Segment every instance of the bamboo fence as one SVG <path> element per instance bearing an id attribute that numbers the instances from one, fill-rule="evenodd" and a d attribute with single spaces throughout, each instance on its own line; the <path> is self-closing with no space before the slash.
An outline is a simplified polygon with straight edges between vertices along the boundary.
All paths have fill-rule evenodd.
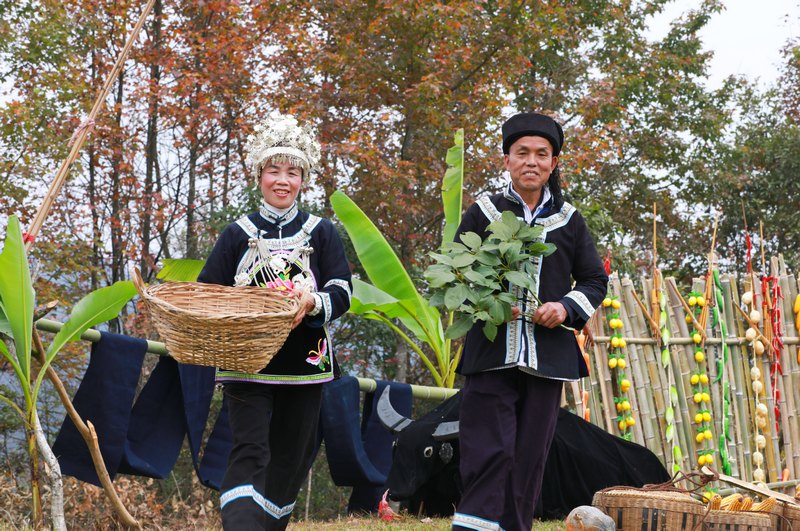
<path id="1" fill-rule="evenodd" d="M 653 305 L 652 278 L 643 278 L 637 289 L 632 280 L 611 275 L 608 296 L 619 301 L 619 308 L 612 310 L 622 321 L 621 335 L 625 340 L 625 348 L 615 349 L 610 345 L 615 332 L 603 307 L 599 308 L 588 325 L 595 342 L 584 347 L 591 375 L 580 384 L 566 387 L 565 401 L 579 412 L 589 409 L 588 419 L 605 430 L 646 446 L 669 467 L 674 462 L 683 472 L 699 468 L 700 455 L 709 454 L 713 459 L 712 468 L 723 470 L 723 454 L 727 454 L 728 474 L 747 481 L 796 484 L 800 468 L 800 429 L 798 417 L 800 402 L 800 364 L 794 303 L 799 291 L 797 278 L 787 272 L 781 258 L 770 260 L 770 274 L 780 288 L 780 297 L 775 305 L 780 311 L 780 317 L 762 311 L 761 282 L 751 276 L 739 281 L 734 275 L 720 275 L 719 285 L 722 298 L 711 297 L 706 305 L 716 305 L 727 330 L 725 338 L 711 307 L 705 325 L 705 339 L 698 345 L 692 337 L 693 323 L 687 321 L 688 293 L 682 293 L 673 278 L 663 279 L 669 337 L 669 366 L 663 365 L 660 339 L 653 330 L 652 322 L 659 323 L 659 316 L 645 315 Z M 756 355 L 753 343 L 745 337 L 745 331 L 752 326 L 747 317 L 752 309 L 758 309 L 764 316 L 758 327 L 760 341 L 774 344 L 772 318 L 779 321 L 783 346 L 776 351 L 767 345 L 763 355 Z M 675 462 L 672 442 L 667 439 L 667 409 L 670 405 L 670 373 L 675 387 L 673 431 L 675 443 L 680 447 L 680 458 Z M 620 349 L 626 361 L 624 376 L 631 383 L 628 392 L 622 392 L 618 368 L 610 368 L 608 359 L 620 356 Z M 618 411 L 617 402 L 627 399 L 636 424 L 620 427 L 624 412 Z M 740 298 L 756 280 L 756 305 L 747 307 Z M 754 366 L 760 371 L 761 393 L 756 396 L 751 372 Z M 706 294 L 706 279 L 694 279 L 692 291 Z M 706 385 L 692 384 L 692 374 L 704 373 L 709 377 Z M 710 411 L 711 419 L 701 427 L 696 416 L 700 411 Z M 709 395 L 699 403 L 694 400 L 700 386 Z M 701 348 L 706 356 L 703 363 L 697 362 L 696 353 Z M 701 432 L 711 429 L 712 439 L 699 437 Z M 754 456 L 763 455 L 763 465 L 754 464 Z M 758 434 L 763 434 L 762 447 L 758 448 Z M 723 341 L 727 345 L 728 355 L 724 357 Z M 722 436 L 726 423 L 728 436 Z"/>

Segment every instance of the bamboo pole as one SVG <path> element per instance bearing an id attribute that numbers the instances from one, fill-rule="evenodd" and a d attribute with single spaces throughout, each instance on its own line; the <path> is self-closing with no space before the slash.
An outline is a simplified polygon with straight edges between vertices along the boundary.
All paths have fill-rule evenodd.
<path id="1" fill-rule="evenodd" d="M 797 406 L 791 384 L 791 355 L 788 348 L 784 345 L 781 355 L 782 375 L 779 375 L 779 379 L 781 395 L 781 419 L 783 439 L 784 443 L 783 447 L 785 463 L 791 477 L 797 477 L 798 470 L 795 458 L 798 442 L 798 431 L 796 411 Z M 782 330 L 787 331 L 793 327 L 794 319 L 787 319 L 788 315 L 793 317 L 792 307 L 794 299 L 791 295 L 789 279 L 786 274 L 780 274 L 779 283 L 781 291 L 784 295 L 781 305 L 782 320 L 781 324 Z"/>
<path id="2" fill-rule="evenodd" d="M 610 370 L 607 364 L 608 356 L 607 345 L 608 341 L 602 344 L 596 342 L 596 347 L 593 351 L 596 371 L 594 372 L 596 384 L 600 394 L 602 405 L 603 418 L 605 422 L 604 429 L 610 433 L 615 433 L 616 423 L 613 418 L 617 414 L 612 399 L 613 393 L 610 374 Z M 598 318 L 593 318 L 594 323 L 593 330 L 596 338 L 598 333 L 602 332 L 605 320 L 602 315 L 601 309 L 596 312 Z"/>
<path id="3" fill-rule="evenodd" d="M 70 142 L 71 146 L 70 152 L 60 167 L 44 198 L 43 202 L 28 229 L 26 236 L 26 250 L 30 251 L 39 232 L 44 223 L 54 202 L 67 179 L 71 166 L 77 158 L 94 121 L 103 105 L 108 94 L 144 24 L 155 3 L 155 0 L 149 0 L 144 8 L 123 49 L 120 53 L 113 67 L 107 76 L 104 84 L 96 98 L 89 114 L 85 121 L 79 126 Z"/>
<path id="4" fill-rule="evenodd" d="M 430 400 L 445 400 L 455 394 L 460 390 L 456 389 L 416 385 L 411 384 L 412 397 L 416 398 Z M 36 323 L 36 328 L 43 331 L 57 333 L 63 325 L 63 323 L 48 319 L 39 319 Z M 163 342 L 147 341 L 147 353 L 165 356 L 169 355 Z M 362 392 L 374 392 L 377 388 L 377 381 L 369 378 L 358 378 L 359 388 Z M 92 342 L 98 342 L 101 337 L 101 332 L 94 329 L 89 329 L 81 335 L 81 339 Z"/>
<path id="5" fill-rule="evenodd" d="M 689 414 L 688 399 L 686 389 L 689 379 L 688 372 L 685 368 L 686 364 L 687 351 L 685 347 L 676 346 L 680 342 L 671 340 L 670 354 L 671 358 L 671 367 L 678 397 L 678 407 L 675 412 L 675 435 L 680 437 L 680 446 L 683 451 L 683 462 L 679 464 L 684 471 L 694 467 L 694 450 L 696 445 L 695 438 L 691 436 L 692 418 Z M 679 315 L 678 308 L 682 309 L 681 298 L 675 285 L 675 278 L 668 277 L 663 280 L 671 289 L 666 290 L 668 301 L 668 316 L 670 320 L 670 330 L 679 332 L 676 336 L 688 337 L 687 322 Z"/>
<path id="6" fill-rule="evenodd" d="M 643 350 L 647 346 L 639 345 L 626 346 L 628 360 L 637 401 L 639 414 L 636 420 L 641 429 L 634 431 L 634 440 L 656 452 L 661 447 L 659 419 L 655 406 L 651 383 Z M 625 321 L 628 332 L 637 335 L 641 335 L 646 327 L 643 315 L 635 310 L 640 310 L 634 299 L 632 281 L 628 278 L 623 278 L 620 283 L 621 317 Z M 659 434 L 658 440 L 655 434 Z"/>
<path id="7" fill-rule="evenodd" d="M 794 444 L 792 454 L 792 459 L 795 469 L 793 477 L 798 477 L 800 473 L 800 421 L 797 408 L 800 408 L 800 363 L 798 363 L 798 348 L 794 346 L 788 346 L 784 340 L 785 350 L 788 358 L 784 373 L 784 380 L 786 393 L 793 402 L 787 415 L 790 424 L 792 437 Z M 795 315 L 793 310 L 794 302 L 798 294 L 797 283 L 794 275 L 786 275 L 787 288 L 785 292 L 787 295 L 784 315 L 787 323 L 787 330 L 793 330 L 793 334 L 798 332 L 795 327 Z"/>
<path id="8" fill-rule="evenodd" d="M 746 445 L 748 438 L 748 432 L 745 424 L 738 423 L 743 417 L 739 410 L 743 410 L 742 397 L 742 387 L 744 383 L 742 369 L 740 362 L 742 353 L 741 345 L 737 344 L 728 344 L 729 354 L 726 364 L 727 378 L 729 389 L 731 416 L 729 427 L 731 438 L 728 442 L 728 452 L 731 465 L 731 472 L 735 475 L 739 475 L 742 467 L 745 463 L 745 450 L 750 447 Z M 724 316 L 729 337 L 738 335 L 741 322 L 736 319 L 732 309 L 734 299 L 738 300 L 738 293 L 729 275 L 720 278 L 723 291 Z"/>

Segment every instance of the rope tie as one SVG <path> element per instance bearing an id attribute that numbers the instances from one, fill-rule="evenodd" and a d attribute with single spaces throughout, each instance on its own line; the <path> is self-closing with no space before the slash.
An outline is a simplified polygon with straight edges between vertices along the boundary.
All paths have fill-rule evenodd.
<path id="1" fill-rule="evenodd" d="M 84 118 L 79 125 L 75 130 L 72 135 L 68 143 L 68 147 L 72 147 L 72 146 L 77 140 L 80 135 L 86 130 L 87 135 L 93 130 L 96 124 L 95 120 L 93 119 Z"/>

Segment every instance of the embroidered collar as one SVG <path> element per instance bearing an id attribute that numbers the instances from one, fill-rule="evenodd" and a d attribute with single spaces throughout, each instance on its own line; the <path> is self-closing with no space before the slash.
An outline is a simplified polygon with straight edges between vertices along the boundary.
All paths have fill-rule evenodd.
<path id="1" fill-rule="evenodd" d="M 280 227 L 285 225 L 294 219 L 298 212 L 297 203 L 295 202 L 287 209 L 279 209 L 272 206 L 262 199 L 262 200 L 259 210 L 261 216 L 267 221 Z"/>
<path id="2" fill-rule="evenodd" d="M 529 223 L 539 215 L 548 212 L 550 208 L 549 202 L 551 202 L 552 196 L 548 186 L 544 186 L 539 202 L 533 212 L 513 187 L 513 183 L 509 182 L 504 192 L 504 196 L 508 199 L 521 205 L 522 206 L 524 218 L 527 223 Z"/>

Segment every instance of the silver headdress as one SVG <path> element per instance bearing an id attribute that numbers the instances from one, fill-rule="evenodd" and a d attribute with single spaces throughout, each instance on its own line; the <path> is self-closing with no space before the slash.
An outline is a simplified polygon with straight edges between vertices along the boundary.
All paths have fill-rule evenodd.
<path id="1" fill-rule="evenodd" d="M 247 139 L 245 146 L 246 157 L 245 161 L 254 179 L 258 182 L 264 167 L 269 160 L 281 163 L 288 162 L 303 169 L 304 177 L 318 164 L 321 152 L 314 130 L 310 125 L 300 126 L 294 116 L 282 114 L 278 111 L 272 111 L 265 119 L 255 125 L 253 132 Z"/>

